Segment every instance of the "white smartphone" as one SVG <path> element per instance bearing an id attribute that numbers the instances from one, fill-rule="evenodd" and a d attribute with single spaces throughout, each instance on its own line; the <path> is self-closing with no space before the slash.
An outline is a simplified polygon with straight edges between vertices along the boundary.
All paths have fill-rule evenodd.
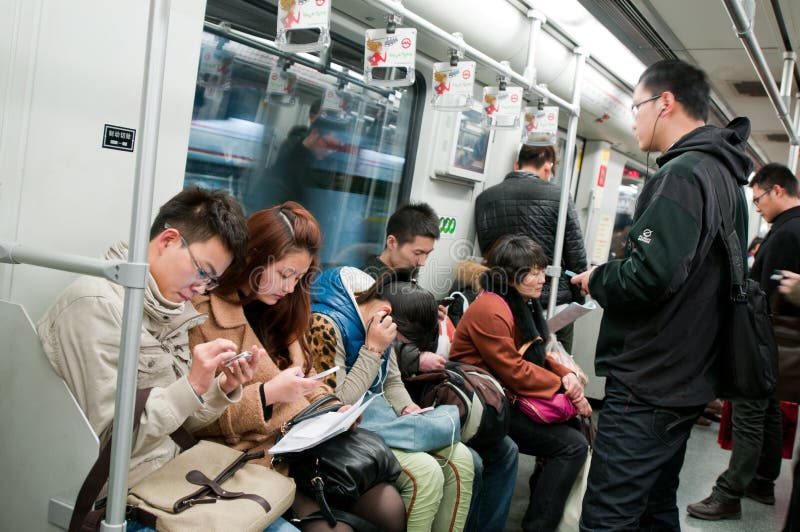
<path id="1" fill-rule="evenodd" d="M 224 364 L 225 367 L 229 367 L 236 361 L 242 359 L 246 360 L 252 358 L 252 353 L 248 351 L 244 351 L 227 360 Z"/>
<path id="2" fill-rule="evenodd" d="M 339 370 L 339 366 L 335 366 L 331 368 L 320 373 L 318 373 L 312 376 L 308 377 L 310 379 L 314 379 L 314 380 L 323 378 L 329 375 L 334 373 Z"/>

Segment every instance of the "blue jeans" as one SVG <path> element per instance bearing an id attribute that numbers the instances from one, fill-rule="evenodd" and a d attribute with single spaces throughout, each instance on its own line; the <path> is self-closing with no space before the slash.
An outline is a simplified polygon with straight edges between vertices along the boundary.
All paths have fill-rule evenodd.
<path id="1" fill-rule="evenodd" d="M 706 405 L 674 408 L 658 407 L 641 401 L 616 379 L 609 377 L 606 383 L 606 398 L 600 414 L 586 492 L 583 503 L 580 527 L 581 532 L 611 531 L 680 531 L 679 515 L 676 502 L 676 494 L 690 430 Z"/>
<path id="2" fill-rule="evenodd" d="M 477 450 L 470 447 L 473 457 L 475 472 L 470 511 L 464 531 L 471 532 L 485 531 L 490 532 L 502 532 L 505 528 L 517 475 L 519 453 L 517 446 L 510 437 L 506 436 L 493 446 L 485 449 Z"/>
<path id="3" fill-rule="evenodd" d="M 300 530 L 281 517 L 279 518 L 267 527 L 264 532 L 297 532 Z"/>

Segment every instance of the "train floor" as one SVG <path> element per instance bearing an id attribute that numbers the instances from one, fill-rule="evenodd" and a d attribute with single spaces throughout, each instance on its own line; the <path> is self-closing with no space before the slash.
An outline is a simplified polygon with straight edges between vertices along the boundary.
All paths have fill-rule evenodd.
<path id="1" fill-rule="evenodd" d="M 730 451 L 722 450 L 717 443 L 718 422 L 708 426 L 695 426 L 689 439 L 686 458 L 681 472 L 680 485 L 677 496 L 678 504 L 681 516 L 681 527 L 684 532 L 774 532 L 782 529 L 790 498 L 792 477 L 792 461 L 783 459 L 780 476 L 775 487 L 776 504 L 772 506 L 764 505 L 746 498 L 742 499 L 742 518 L 738 520 L 705 521 L 688 516 L 686 512 L 686 505 L 698 501 L 709 495 L 717 477 L 727 466 L 730 455 Z M 520 454 L 519 470 L 506 530 L 511 531 L 521 531 L 521 521 L 528 502 L 528 478 L 533 470 L 535 458 Z"/>

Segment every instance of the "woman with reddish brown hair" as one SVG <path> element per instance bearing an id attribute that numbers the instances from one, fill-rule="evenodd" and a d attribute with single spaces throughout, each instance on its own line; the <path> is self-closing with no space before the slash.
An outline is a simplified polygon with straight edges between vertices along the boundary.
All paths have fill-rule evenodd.
<path id="1" fill-rule="evenodd" d="M 308 210 L 293 201 L 253 213 L 248 219 L 249 237 L 245 268 L 224 273 L 217 289 L 209 294 L 195 297 L 192 302 L 199 311 L 208 314 L 208 321 L 190 331 L 190 344 L 201 343 L 207 338 L 228 338 L 244 349 L 264 347 L 268 354 L 256 367 L 253 380 L 244 385 L 242 401 L 228 408 L 219 419 L 196 434 L 201 437 L 215 439 L 239 450 L 262 449 L 267 450 L 275 444 L 282 425 L 319 397 L 333 392 L 323 381 L 307 378 L 315 373 L 304 335 L 310 319 L 310 286 L 313 275 L 318 268 L 321 233 L 317 222 Z M 389 483 L 370 488 L 352 508 L 341 508 L 373 523 L 383 530 L 403 530 L 405 523 L 405 508 L 399 494 Z M 301 519 L 320 509 L 315 501 L 298 492 L 292 508 Z M 324 521 L 314 520 L 302 525 L 303 530 L 331 530 Z M 350 526 L 340 521 L 333 530 L 351 530 Z M 262 464 L 271 467 L 267 459 Z"/>

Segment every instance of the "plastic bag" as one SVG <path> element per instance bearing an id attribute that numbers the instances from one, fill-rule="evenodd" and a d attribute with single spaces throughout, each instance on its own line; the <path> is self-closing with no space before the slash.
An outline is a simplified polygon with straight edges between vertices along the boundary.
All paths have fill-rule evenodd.
<path id="1" fill-rule="evenodd" d="M 546 346 L 546 356 L 548 359 L 558 363 L 570 369 L 578 378 L 582 386 L 586 386 L 588 382 L 588 377 L 574 359 L 565 349 L 562 344 L 558 341 L 556 336 L 552 334 Z"/>

